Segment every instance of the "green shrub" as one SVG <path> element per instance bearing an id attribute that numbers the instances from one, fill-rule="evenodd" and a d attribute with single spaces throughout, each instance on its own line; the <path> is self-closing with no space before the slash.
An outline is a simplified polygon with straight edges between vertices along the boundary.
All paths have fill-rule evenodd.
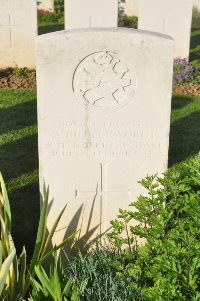
<path id="1" fill-rule="evenodd" d="M 16 64 L 16 67 L 14 68 L 12 73 L 17 77 L 22 78 L 26 78 L 35 77 L 36 75 L 36 70 L 30 69 L 26 68 L 28 67 L 19 68 Z"/>
<path id="2" fill-rule="evenodd" d="M 200 14 L 199 10 L 195 7 L 194 6 L 193 11 L 192 24 L 192 28 L 195 29 L 200 29 Z"/>
<path id="3" fill-rule="evenodd" d="M 133 28 L 137 29 L 138 25 L 138 18 L 134 16 L 128 16 L 124 15 L 126 16 L 120 16 L 118 20 L 118 26 L 120 27 L 124 27 Z"/>
<path id="4" fill-rule="evenodd" d="M 134 293 L 134 300 L 142 300 L 163 301 L 175 300 L 179 301 L 200 300 L 200 192 L 200 153 L 196 158 L 185 164 L 183 168 L 179 170 L 171 170 L 165 173 L 164 177 L 150 176 L 140 182 L 147 191 L 145 196 L 140 195 L 135 203 L 131 203 L 131 210 L 120 210 L 117 220 L 112 221 L 113 229 L 109 236 L 119 254 L 115 256 L 114 265 L 117 273 L 123 278 L 129 278 L 130 283 L 129 287 Z M 137 236 L 147 243 L 140 247 L 137 242 Z M 123 232 L 128 233 L 127 236 L 122 236 Z"/>
<path id="5" fill-rule="evenodd" d="M 54 9 L 55 13 L 59 14 L 60 13 L 64 13 L 64 0 L 55 0 L 54 3 Z"/>
<path id="6" fill-rule="evenodd" d="M 41 24 L 51 24 L 60 23 L 64 23 L 64 15 L 63 13 L 59 13 L 47 11 L 42 9 L 38 10 L 38 23 Z"/>

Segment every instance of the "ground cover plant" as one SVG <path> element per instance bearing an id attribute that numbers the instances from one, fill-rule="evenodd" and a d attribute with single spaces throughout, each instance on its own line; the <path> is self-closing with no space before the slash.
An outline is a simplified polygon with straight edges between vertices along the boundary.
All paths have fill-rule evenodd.
<path id="1" fill-rule="evenodd" d="M 49 24 L 64 23 L 64 14 L 61 12 L 51 12 L 47 10 L 41 9 L 39 9 L 38 12 L 38 20 L 39 24 Z"/>
<path id="2" fill-rule="evenodd" d="M 113 263 L 115 260 L 116 252 L 108 248 L 103 247 L 100 243 L 93 247 L 93 250 L 84 255 L 80 252 L 73 258 L 69 262 L 66 269 L 66 274 L 72 276 L 79 287 L 85 280 L 84 290 L 80 298 L 81 301 L 111 301 L 130 300 L 131 295 L 129 279 L 127 278 L 118 277 L 118 273 L 115 269 Z"/>
<path id="3" fill-rule="evenodd" d="M 190 63 L 188 59 L 184 59 L 177 57 L 174 61 L 174 70 L 173 83 L 174 85 L 179 84 L 192 82 L 195 83 L 200 83 L 200 69 L 193 66 L 191 62 Z"/>

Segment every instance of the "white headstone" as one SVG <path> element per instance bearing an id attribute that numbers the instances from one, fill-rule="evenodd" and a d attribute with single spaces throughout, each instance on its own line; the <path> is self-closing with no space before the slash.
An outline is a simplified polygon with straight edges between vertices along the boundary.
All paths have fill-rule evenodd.
<path id="1" fill-rule="evenodd" d="M 138 28 L 140 29 L 158 32 L 162 33 L 167 34 L 173 37 L 175 41 L 175 57 L 179 56 L 185 58 L 189 57 L 190 38 L 191 30 L 192 10 L 193 0 L 139 0 L 139 11 Z"/>
<path id="2" fill-rule="evenodd" d="M 54 9 L 54 0 L 41 0 L 37 1 L 38 5 L 37 4 L 38 9 L 41 9 L 46 10 L 52 12 Z"/>
<path id="3" fill-rule="evenodd" d="M 37 9 L 36 0 L 1 0 L 0 3 L 0 68 L 13 67 L 17 65 L 20 67 L 24 67 L 35 68 L 35 41 L 37 34 Z"/>
<path id="4" fill-rule="evenodd" d="M 124 9 L 124 14 L 128 16 L 138 16 L 138 10 L 139 0 L 125 0 L 125 3 L 121 4 L 121 5 Z"/>
<path id="5" fill-rule="evenodd" d="M 126 208 L 141 191 L 141 186 L 136 182 L 149 174 L 163 172 L 167 167 L 171 100 L 174 42 L 170 37 L 164 35 L 129 29 L 88 29 L 82 30 L 65 31 L 39 36 L 37 43 L 37 68 L 38 102 L 40 181 L 40 188 L 42 193 L 44 185 L 50 186 L 50 198 L 53 202 L 49 218 L 50 225 L 63 206 L 68 203 L 67 210 L 61 225 L 64 230 L 70 223 L 70 229 L 81 228 L 81 235 L 92 233 L 92 229 L 96 229 L 96 233 L 102 233 L 110 227 L 110 220 L 116 217 L 119 208 Z M 57 240 L 61 239 L 65 231 L 58 232 Z"/>
<path id="6" fill-rule="evenodd" d="M 198 11 L 200 11 L 200 0 L 195 0 L 193 1 L 193 5 L 196 9 L 197 8 Z"/>
<path id="7" fill-rule="evenodd" d="M 118 0 L 65 0 L 65 28 L 68 29 L 84 28 L 93 27 L 117 27 L 118 13 Z"/>

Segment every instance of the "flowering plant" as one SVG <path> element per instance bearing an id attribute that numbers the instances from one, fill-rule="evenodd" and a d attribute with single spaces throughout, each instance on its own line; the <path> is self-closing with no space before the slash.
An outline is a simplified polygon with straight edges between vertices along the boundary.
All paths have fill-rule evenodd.
<path id="1" fill-rule="evenodd" d="M 62 13 L 57 13 L 53 12 L 43 9 L 39 9 L 38 12 L 38 20 L 40 24 L 47 24 L 60 23 L 64 23 L 64 14 Z"/>
<path id="2" fill-rule="evenodd" d="M 48 10 L 42 9 L 38 9 L 38 14 L 41 15 L 50 14 L 52 13 Z"/>
<path id="3" fill-rule="evenodd" d="M 174 61 L 174 66 L 173 83 L 174 85 L 192 82 L 200 82 L 200 69 L 194 67 L 191 62 L 187 61 L 189 60 L 185 58 L 183 59 L 179 57 L 177 57 Z"/>

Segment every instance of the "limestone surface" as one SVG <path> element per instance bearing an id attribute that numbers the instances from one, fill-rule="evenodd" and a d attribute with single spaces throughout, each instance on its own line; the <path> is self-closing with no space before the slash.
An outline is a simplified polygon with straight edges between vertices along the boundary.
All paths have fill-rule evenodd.
<path id="1" fill-rule="evenodd" d="M 68 29 L 86 28 L 93 27 L 117 27 L 118 11 L 118 0 L 65 0 L 65 28 Z"/>
<path id="2" fill-rule="evenodd" d="M 194 0 L 193 5 L 196 9 L 197 7 L 197 9 L 200 13 L 200 0 Z"/>
<path id="3" fill-rule="evenodd" d="M 124 9 L 124 14 L 128 16 L 138 16 L 138 12 L 139 0 L 126 0 L 125 3 L 121 3 L 121 5 Z"/>
<path id="4" fill-rule="evenodd" d="M 192 14 L 193 0 L 139 0 L 139 11 L 138 28 L 140 29 L 152 31 L 167 34 L 173 37 L 175 41 L 175 57 L 179 57 L 188 58 L 189 56 L 190 40 L 191 28 Z"/>
<path id="5" fill-rule="evenodd" d="M 41 0 L 36 2 L 38 3 L 37 7 L 38 5 L 38 9 L 41 9 L 49 11 L 53 11 L 54 9 L 54 0 Z"/>
<path id="6" fill-rule="evenodd" d="M 35 68 L 35 41 L 37 34 L 37 9 L 36 0 L 1 0 L 0 3 L 0 62 L 0 68 L 13 67 L 17 66 L 24 67 Z"/>

